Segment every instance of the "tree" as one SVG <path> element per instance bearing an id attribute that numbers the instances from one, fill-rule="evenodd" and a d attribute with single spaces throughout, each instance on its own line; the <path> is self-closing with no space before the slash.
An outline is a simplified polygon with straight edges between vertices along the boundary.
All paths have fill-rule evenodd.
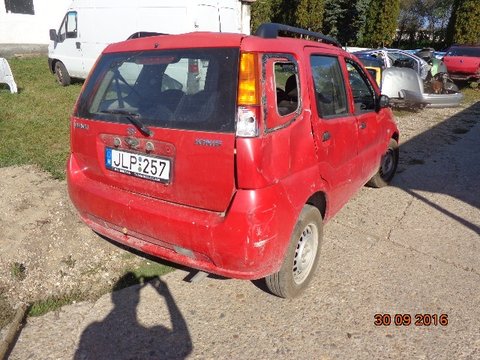
<path id="1" fill-rule="evenodd" d="M 419 0 L 402 0 L 400 3 L 400 12 L 398 20 L 398 29 L 396 39 L 396 46 L 399 47 L 401 43 L 407 43 L 409 48 L 413 47 L 417 39 L 417 36 L 422 27 L 423 22 L 423 18 L 421 14 L 419 14 L 417 6 Z"/>
<path id="2" fill-rule="evenodd" d="M 253 34 L 259 26 L 264 23 L 271 22 L 273 17 L 273 2 L 270 0 L 256 0 L 251 6 L 251 23 L 250 27 Z"/>
<path id="3" fill-rule="evenodd" d="M 480 7 L 479 0 L 455 0 L 453 5 L 452 14 L 449 23 L 447 33 L 447 44 L 457 43 L 462 44 L 480 44 Z"/>
<path id="4" fill-rule="evenodd" d="M 357 44 L 361 36 L 361 32 L 365 24 L 366 14 L 370 0 L 325 0 L 324 11 L 323 32 L 326 34 L 336 38 L 341 44 Z"/>
<path id="5" fill-rule="evenodd" d="M 322 27 L 323 18 L 324 10 L 324 4 L 323 0 L 300 0 L 296 8 L 295 15 L 295 25 L 302 28 L 308 29 L 312 31 L 321 31 Z"/>
<path id="6" fill-rule="evenodd" d="M 372 0 L 368 11 L 362 41 L 362 46 L 373 47 L 389 46 L 393 42 L 397 26 L 397 19 L 399 15 L 399 0 Z"/>

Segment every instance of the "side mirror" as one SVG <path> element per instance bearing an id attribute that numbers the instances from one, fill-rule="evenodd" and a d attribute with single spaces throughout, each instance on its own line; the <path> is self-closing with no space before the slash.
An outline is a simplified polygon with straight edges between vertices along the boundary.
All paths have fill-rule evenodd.
<path id="1" fill-rule="evenodd" d="M 50 29 L 49 32 L 50 40 L 56 42 L 58 42 L 58 37 L 55 29 Z"/>
<path id="2" fill-rule="evenodd" d="M 381 110 L 382 108 L 386 108 L 390 106 L 390 98 L 386 95 L 379 95 L 381 96 L 377 98 L 376 104 L 376 108 L 377 112 Z"/>

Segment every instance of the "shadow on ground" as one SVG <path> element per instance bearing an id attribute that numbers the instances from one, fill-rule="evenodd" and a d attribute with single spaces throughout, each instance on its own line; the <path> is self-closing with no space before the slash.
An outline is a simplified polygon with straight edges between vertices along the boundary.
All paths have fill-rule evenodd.
<path id="1" fill-rule="evenodd" d="M 157 359 L 161 358 L 174 359 L 185 359 L 193 349 L 190 334 L 186 322 L 170 292 L 166 283 L 158 277 L 148 278 L 138 278 L 132 273 L 127 273 L 117 283 L 111 295 L 114 307 L 103 321 L 90 324 L 83 332 L 74 359 L 81 360 L 94 359 L 98 360 L 107 359 Z M 147 286 L 152 286 L 163 299 L 167 307 L 170 318 L 171 328 L 161 325 L 147 327 L 139 323 L 136 313 L 140 298 L 140 291 Z M 131 283 L 136 281 L 137 284 L 126 289 L 115 291 L 119 288 L 123 288 L 125 283 Z M 164 319 L 160 319 L 154 323 L 165 323 Z M 151 314 L 153 318 L 155 313 Z"/>
<path id="2" fill-rule="evenodd" d="M 400 157 L 404 154 L 415 154 L 416 158 L 410 160 L 406 165 L 410 168 L 407 175 L 403 174 L 394 179 L 391 186 L 396 186 L 445 215 L 459 222 L 480 235 L 480 227 L 442 207 L 423 196 L 421 192 L 444 194 L 457 199 L 475 208 L 480 209 L 480 157 L 480 142 L 472 142 L 473 146 L 455 146 L 456 141 L 464 136 L 468 136 L 468 132 L 475 126 L 480 124 L 480 101 L 440 123 L 431 129 L 419 135 L 400 145 Z M 443 134 L 444 139 L 437 141 L 438 134 Z M 419 158 L 423 154 L 432 154 L 427 158 Z M 450 136 L 445 136 L 446 132 L 450 132 Z"/>

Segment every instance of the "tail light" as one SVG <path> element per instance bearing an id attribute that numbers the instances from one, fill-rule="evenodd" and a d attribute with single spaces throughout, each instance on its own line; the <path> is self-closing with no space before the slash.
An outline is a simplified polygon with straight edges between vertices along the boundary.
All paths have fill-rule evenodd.
<path id="1" fill-rule="evenodd" d="M 238 104 L 237 115 L 237 120 L 236 135 L 239 137 L 256 137 L 259 133 L 260 96 L 258 72 L 258 62 L 257 55 L 252 53 L 241 53 L 240 62 L 237 104 Z"/>

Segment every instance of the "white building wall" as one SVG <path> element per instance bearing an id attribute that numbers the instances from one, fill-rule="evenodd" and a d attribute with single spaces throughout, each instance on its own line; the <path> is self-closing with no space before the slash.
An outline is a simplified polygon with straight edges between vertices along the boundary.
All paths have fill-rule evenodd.
<path id="1" fill-rule="evenodd" d="M 68 7 L 72 1 L 70 0 L 33 0 L 34 10 L 34 15 L 7 13 L 4 0 L 0 0 L 0 46 L 3 44 L 49 44 L 49 29 L 52 28 L 58 29 L 61 21 Z"/>

